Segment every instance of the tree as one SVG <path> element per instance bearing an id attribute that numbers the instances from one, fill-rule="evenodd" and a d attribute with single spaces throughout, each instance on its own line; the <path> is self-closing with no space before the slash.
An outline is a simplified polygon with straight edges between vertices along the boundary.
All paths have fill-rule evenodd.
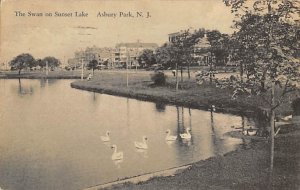
<path id="1" fill-rule="evenodd" d="M 40 59 L 36 59 L 35 63 L 36 61 L 35 65 L 40 67 L 41 68 L 45 67 L 44 66 L 44 64 L 42 60 Z"/>
<path id="2" fill-rule="evenodd" d="M 156 59 L 157 63 L 162 64 L 165 68 L 170 67 L 176 68 L 175 67 L 175 61 L 173 58 L 172 60 L 173 52 L 171 44 L 166 43 L 164 44 L 156 50 Z"/>
<path id="3" fill-rule="evenodd" d="M 87 69 L 92 69 L 92 72 L 94 76 L 94 70 L 96 69 L 98 65 L 98 61 L 94 59 L 90 61 L 87 65 Z"/>
<path id="4" fill-rule="evenodd" d="M 152 66 L 150 65 L 156 64 L 156 58 L 153 50 L 148 49 L 144 49 L 146 50 L 143 50 L 142 55 L 141 53 L 138 57 L 138 60 L 139 64 L 143 66 L 143 67 L 148 66 Z"/>
<path id="5" fill-rule="evenodd" d="M 181 81 L 183 81 L 183 67 L 185 64 L 188 68 L 188 76 L 190 79 L 190 68 L 189 70 L 190 65 L 194 60 L 194 46 L 198 41 L 200 36 L 204 36 L 204 30 L 200 29 L 200 30 L 194 33 L 191 33 L 189 29 L 182 32 L 176 36 L 176 40 L 171 43 L 167 43 L 157 49 L 156 56 L 157 62 L 162 64 L 166 67 L 171 67 L 176 69 L 176 90 L 178 90 L 179 81 L 178 80 L 178 69 L 180 66 L 181 74 Z"/>
<path id="6" fill-rule="evenodd" d="M 23 54 L 21 54 L 14 58 L 10 63 L 11 68 L 14 70 L 18 70 L 18 74 L 20 75 L 21 74 L 21 70 L 26 68 L 31 67 L 35 64 L 35 60 L 33 56 L 27 53 Z"/>
<path id="7" fill-rule="evenodd" d="M 188 70 L 188 76 L 190 79 L 190 69 L 189 69 L 191 64 L 197 61 L 197 59 L 195 55 L 195 49 L 200 40 L 205 36 L 205 33 L 207 33 L 209 43 L 210 43 L 211 47 L 208 49 L 203 49 L 199 50 L 202 52 L 206 52 L 209 51 L 213 56 L 214 57 L 215 65 L 224 65 L 227 60 L 228 54 L 229 56 L 228 50 L 229 36 L 225 34 L 221 34 L 218 30 L 206 31 L 205 29 L 201 28 L 200 30 L 194 31 L 186 30 L 181 33 L 173 44 L 174 45 L 178 47 L 178 52 L 181 56 L 180 57 L 180 61 L 181 73 L 182 71 L 182 66 L 187 66 Z"/>
<path id="8" fill-rule="evenodd" d="M 176 90 L 177 92 L 179 83 L 178 78 L 178 63 L 181 62 L 182 58 L 182 50 L 180 46 L 179 46 L 176 41 L 176 44 L 170 43 L 165 43 L 162 47 L 158 48 L 157 53 L 156 51 L 157 62 L 163 64 L 161 65 L 170 66 L 176 69 Z"/>
<path id="9" fill-rule="evenodd" d="M 59 66 L 61 63 L 57 58 L 50 56 L 43 58 L 42 61 L 41 65 L 44 66 L 46 66 L 48 62 L 48 67 L 52 68 L 50 69 L 54 69 L 54 68 Z"/>
<path id="10" fill-rule="evenodd" d="M 195 46 L 198 42 L 199 38 L 200 38 L 204 37 L 205 31 L 204 29 L 200 29 L 194 33 L 190 33 L 192 32 L 188 29 L 189 30 L 185 30 L 180 36 L 178 45 L 182 47 L 181 48 L 180 52 L 182 53 L 181 70 L 181 81 L 182 79 L 182 65 L 186 65 L 188 70 L 188 77 L 190 80 L 190 66 L 195 60 L 194 54 Z"/>
<path id="11" fill-rule="evenodd" d="M 210 51 L 213 56 L 214 54 L 215 60 L 215 66 L 224 66 L 227 61 L 227 59 L 229 55 L 229 39 L 230 39 L 228 35 L 227 34 L 223 34 L 217 30 L 207 31 L 208 42 L 209 41 L 211 46 Z"/>
<path id="12" fill-rule="evenodd" d="M 241 62 L 246 66 L 247 72 L 247 80 L 236 84 L 236 87 L 247 93 L 251 92 L 255 95 L 259 95 L 266 103 L 270 118 L 271 155 L 274 155 L 275 115 L 275 111 L 283 102 L 285 95 L 291 91 L 295 90 L 296 84 L 300 82 L 299 69 L 300 64 L 299 59 L 295 58 L 296 51 L 299 51 L 299 20 L 296 19 L 299 13 L 299 2 L 296 0 L 254 0 L 250 1 L 246 0 L 223 0 L 227 6 L 231 6 L 231 11 L 236 15 L 238 20 L 235 20 L 235 25 L 238 30 L 234 36 L 238 47 L 234 51 L 235 60 Z M 271 168 L 271 172 L 273 168 L 273 156 L 271 156 Z"/>

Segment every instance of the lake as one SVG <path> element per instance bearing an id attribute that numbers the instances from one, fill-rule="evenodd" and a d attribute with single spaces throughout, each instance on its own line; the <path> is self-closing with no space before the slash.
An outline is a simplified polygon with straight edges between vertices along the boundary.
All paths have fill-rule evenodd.
<path id="1" fill-rule="evenodd" d="M 69 189 L 80 189 L 128 177 L 185 165 L 236 150 L 244 142 L 240 139 L 233 138 L 223 134 L 235 130 L 232 126 L 255 126 L 254 122 L 249 118 L 233 115 L 180 107 L 136 100 L 74 89 L 70 87 L 71 80 L 5 79 L 0 79 L 0 188 L 14 190 L 28 189 L 32 190 Z M 123 151 L 124 158 L 114 162 L 111 157 L 113 152 L 111 145 L 117 145 L 118 151 Z M 134 141 L 142 141 L 143 136 L 147 137 L 148 149 L 144 150 L 135 148 Z M 191 129 L 191 140 L 180 139 L 179 134 L 185 132 L 187 128 Z M 178 136 L 177 141 L 165 141 L 166 132 L 169 128 L 172 135 Z M 103 142 L 100 137 L 105 135 L 106 131 L 110 131 L 110 142 Z"/>

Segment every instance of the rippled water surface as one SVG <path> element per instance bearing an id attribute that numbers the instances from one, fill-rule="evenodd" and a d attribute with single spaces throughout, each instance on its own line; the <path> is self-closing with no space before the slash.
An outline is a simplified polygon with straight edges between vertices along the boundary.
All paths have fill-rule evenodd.
<path id="1" fill-rule="evenodd" d="M 65 189 L 79 189 L 116 180 L 122 178 L 184 165 L 234 150 L 243 142 L 239 139 L 235 139 L 223 134 L 234 129 L 230 126 L 252 125 L 252 122 L 239 116 L 211 112 L 153 103 L 77 90 L 70 87 L 71 80 L 1 80 L 0 81 L 0 188 L 14 190 L 25 189 L 36 190 Z M 124 159 L 117 161 L 112 161 L 111 156 L 114 151 L 110 148 L 114 143 L 119 151 L 123 151 Z M 135 148 L 134 141 L 142 141 L 142 136 L 147 136 L 148 150 L 142 150 Z M 169 142 L 165 141 L 166 129 L 170 129 L 172 135 L 178 136 L 177 141 Z M 187 128 L 191 129 L 191 140 L 184 140 L 179 137 L 179 133 L 185 132 Z M 100 137 L 105 135 L 106 131 L 110 131 L 110 142 L 104 143 Z"/>

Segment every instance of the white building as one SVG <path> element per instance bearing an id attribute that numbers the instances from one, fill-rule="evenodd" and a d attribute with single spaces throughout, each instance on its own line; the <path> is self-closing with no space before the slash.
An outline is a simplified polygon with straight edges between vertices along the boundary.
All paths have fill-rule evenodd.
<path id="1" fill-rule="evenodd" d="M 126 67 L 127 63 L 128 65 L 128 67 L 135 66 L 138 64 L 137 60 L 139 55 L 143 52 L 143 50 L 147 49 L 155 51 L 158 47 L 158 45 L 154 43 L 142 43 L 138 41 L 139 42 L 131 43 L 122 43 L 116 44 L 114 56 L 114 64 L 119 66 L 120 67 Z"/>

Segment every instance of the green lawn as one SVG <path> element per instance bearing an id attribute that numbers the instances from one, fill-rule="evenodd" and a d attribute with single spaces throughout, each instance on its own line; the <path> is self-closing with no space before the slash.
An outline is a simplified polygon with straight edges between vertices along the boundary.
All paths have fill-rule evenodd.
<path id="1" fill-rule="evenodd" d="M 217 107 L 217 111 L 221 111 L 239 113 L 246 113 L 255 112 L 262 108 L 266 108 L 266 102 L 258 96 L 240 96 L 234 100 L 232 98 L 233 91 L 229 89 L 223 89 L 217 88 L 208 84 L 209 83 L 200 85 L 196 83 L 194 73 L 192 73 L 191 78 L 188 78 L 186 73 L 184 74 L 183 81 L 179 83 L 179 90 L 175 91 L 176 81 L 170 70 L 166 72 L 167 78 L 167 83 L 163 86 L 155 86 L 151 80 L 151 76 L 154 72 L 146 71 L 131 71 L 127 74 L 125 70 L 120 71 L 100 71 L 96 72 L 92 80 L 89 81 L 85 80 L 79 80 L 71 84 L 73 87 L 93 91 L 109 94 L 128 97 L 145 100 L 163 102 L 169 104 L 174 104 L 194 108 L 206 109 L 212 104 Z M 277 113 L 281 115 L 286 115 L 291 113 L 291 101 L 287 101 L 277 109 Z M 295 93 L 286 98 L 291 100 L 295 97 Z M 128 88 L 127 85 L 127 75 L 128 77 Z M 226 75 L 229 77 L 232 73 Z"/>

